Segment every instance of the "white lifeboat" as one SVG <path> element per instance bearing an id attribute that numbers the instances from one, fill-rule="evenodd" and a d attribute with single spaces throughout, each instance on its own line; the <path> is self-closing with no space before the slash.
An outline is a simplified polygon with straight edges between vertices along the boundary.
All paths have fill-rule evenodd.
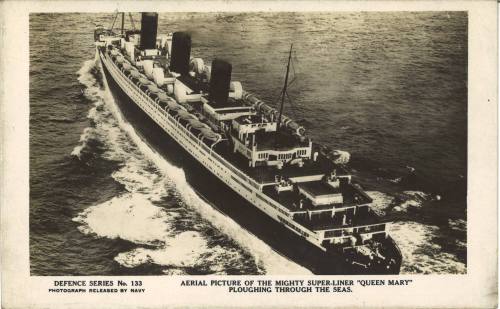
<path id="1" fill-rule="evenodd" d="M 151 83 L 148 79 L 141 77 L 140 76 L 139 81 L 142 85 L 149 85 Z"/>
<path id="2" fill-rule="evenodd" d="M 211 141 L 215 141 L 214 142 L 219 140 L 219 135 L 214 132 L 209 128 L 203 128 L 200 130 L 204 138 L 205 138 Z"/>
<path id="3" fill-rule="evenodd" d="M 201 122 L 197 119 L 196 119 L 192 118 L 194 119 L 189 119 L 188 122 L 191 127 L 195 129 L 200 130 L 204 128 L 206 128 L 206 126 Z"/>
<path id="4" fill-rule="evenodd" d="M 178 113 L 179 117 L 184 120 L 196 119 L 196 117 L 188 112 L 184 110 L 179 110 Z"/>
<path id="5" fill-rule="evenodd" d="M 169 101 L 169 97 L 167 96 L 165 92 L 159 92 L 157 95 L 159 100 L 161 101 L 165 101 L 165 102 Z"/>
<path id="6" fill-rule="evenodd" d="M 148 85 L 148 90 L 152 93 L 158 93 L 160 89 L 153 83 L 152 83 Z"/>
<path id="7" fill-rule="evenodd" d="M 181 110 L 181 108 L 179 104 L 178 104 L 173 100 L 168 100 L 167 103 L 169 109 L 175 111 Z"/>

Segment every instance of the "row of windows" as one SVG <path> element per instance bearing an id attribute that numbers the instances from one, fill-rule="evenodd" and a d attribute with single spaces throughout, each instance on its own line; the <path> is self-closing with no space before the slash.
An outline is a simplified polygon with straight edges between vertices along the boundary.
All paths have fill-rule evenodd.
<path id="1" fill-rule="evenodd" d="M 259 153 L 258 155 L 258 159 L 267 159 L 268 157 L 268 153 Z"/>
<path id="2" fill-rule="evenodd" d="M 278 159 L 284 160 L 291 159 L 293 157 L 294 153 L 287 153 L 283 154 L 279 154 L 278 156 Z"/>
<path id="3" fill-rule="evenodd" d="M 297 151 L 297 154 L 300 156 L 305 156 L 307 153 L 307 149 L 301 149 Z"/>

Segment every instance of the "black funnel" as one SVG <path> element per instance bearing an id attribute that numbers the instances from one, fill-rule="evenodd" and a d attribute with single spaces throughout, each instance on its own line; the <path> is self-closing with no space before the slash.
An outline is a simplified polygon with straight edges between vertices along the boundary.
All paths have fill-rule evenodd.
<path id="1" fill-rule="evenodd" d="M 149 49 L 155 49 L 156 47 L 157 30 L 158 22 L 158 14 L 154 13 L 144 12 L 141 18 L 141 30 L 140 45 L 140 49 L 144 50 Z"/>
<path id="2" fill-rule="evenodd" d="M 185 75 L 189 73 L 189 67 L 191 47 L 191 38 L 189 34 L 184 32 L 175 32 L 172 38 L 171 57 L 170 66 L 170 70 L 180 74 Z"/>
<path id="3" fill-rule="evenodd" d="M 229 94 L 232 68 L 232 65 L 228 62 L 224 60 L 219 59 L 215 59 L 212 61 L 210 82 L 209 89 L 209 99 L 212 106 L 217 107 L 222 107 L 227 106 L 227 103 Z"/>

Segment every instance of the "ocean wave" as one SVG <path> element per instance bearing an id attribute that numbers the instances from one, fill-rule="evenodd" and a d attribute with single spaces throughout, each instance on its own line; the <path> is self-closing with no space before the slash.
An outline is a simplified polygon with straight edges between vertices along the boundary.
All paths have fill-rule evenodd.
<path id="1" fill-rule="evenodd" d="M 100 133 L 105 133 L 106 143 L 110 146 L 103 157 L 123 162 L 121 168 L 113 173 L 112 177 L 118 182 L 124 185 L 126 193 L 98 205 L 90 207 L 73 219 L 81 224 L 79 228 L 83 233 L 96 235 L 100 237 L 119 238 L 141 245 L 149 245 L 118 254 L 114 259 L 124 267 L 134 267 L 146 263 L 154 263 L 160 265 L 182 267 L 205 267 L 209 273 L 225 273 L 225 265 L 243 263 L 243 254 L 233 247 L 208 244 L 201 231 L 196 229 L 200 227 L 207 229 L 213 226 L 232 239 L 251 254 L 260 272 L 271 274 L 299 274 L 310 273 L 306 269 L 284 258 L 267 245 L 250 233 L 243 229 L 230 218 L 224 215 L 205 202 L 188 184 L 183 170 L 172 165 L 140 138 L 131 125 L 125 121 L 105 84 L 105 90 L 98 89 L 95 78 L 81 76 L 80 81 L 89 85 L 92 89 L 85 93 L 91 98 L 104 102 L 104 107 L 95 109 L 95 130 Z M 170 194 L 177 194 L 180 199 L 176 201 L 180 205 L 193 209 L 205 220 L 202 224 L 196 217 L 185 213 L 180 215 L 156 205 Z M 177 231 L 175 227 L 177 221 L 192 220 L 190 231 Z M 81 71 L 92 76 L 91 69 L 86 61 Z M 175 188 L 173 193 L 167 188 Z M 167 273 L 177 273 L 170 269 Z M 152 170 L 150 165 L 154 166 L 156 170 Z M 150 249 L 150 245 L 157 246 Z"/>
<path id="2" fill-rule="evenodd" d="M 455 231 L 466 231 L 467 229 L 467 223 L 466 221 L 462 219 L 458 219 L 452 220 L 453 219 L 448 219 L 448 224 L 450 228 L 451 229 Z"/>
<path id="3" fill-rule="evenodd" d="M 176 217 L 175 213 L 166 212 L 163 208 L 155 206 L 151 203 L 146 195 L 135 193 L 127 193 L 100 204 L 88 208 L 78 215 L 73 221 L 83 224 L 78 229 L 83 233 L 88 234 L 92 234 L 113 239 L 119 238 L 139 244 L 158 245 L 164 243 L 169 234 L 172 229 L 170 222 Z"/>
<path id="4" fill-rule="evenodd" d="M 404 191 L 400 193 L 395 193 L 391 195 L 376 191 L 367 191 L 366 193 L 373 199 L 372 208 L 376 213 L 383 216 L 387 214 L 394 213 L 405 213 L 412 209 L 416 209 L 420 208 L 427 202 L 435 200 L 435 198 L 431 195 L 421 191 Z"/>
<path id="5" fill-rule="evenodd" d="M 403 264 L 400 273 L 407 274 L 415 273 L 432 274 L 448 273 L 459 274 L 466 273 L 466 265 L 462 262 L 454 255 L 448 252 L 444 252 L 442 246 L 436 243 L 433 239 L 440 236 L 441 232 L 439 227 L 411 221 L 400 221 L 389 224 L 389 233 L 395 240 L 401 250 L 403 257 Z M 395 197 L 378 191 L 367 191 L 367 194 L 373 199 L 372 208 L 376 213 L 383 217 L 389 214 L 396 214 L 407 211 L 411 208 L 420 208 L 424 202 L 432 198 L 430 195 L 419 191 L 405 191 Z M 466 222 L 463 220 L 450 220 L 449 221 L 450 228 L 463 231 Z M 466 248 L 466 243 L 456 240 L 456 246 L 463 249 Z"/>
<path id="6" fill-rule="evenodd" d="M 371 197 L 373 201 L 371 205 L 372 210 L 374 210 L 378 215 L 382 216 L 386 215 L 389 208 L 392 204 L 394 200 L 394 197 L 384 193 L 376 191 L 366 191 L 367 194 Z"/>
<path id="7" fill-rule="evenodd" d="M 433 197 L 429 194 L 419 191 L 403 191 L 403 193 L 398 195 L 397 199 L 399 203 L 393 207 L 393 211 L 400 212 L 406 212 L 410 209 L 421 208 L 425 202 L 433 201 Z"/>
<path id="8" fill-rule="evenodd" d="M 115 258 L 116 261 L 123 266 L 128 267 L 135 267 L 147 263 L 152 263 L 160 265 L 182 267 L 193 267 L 202 262 L 199 257 L 208 250 L 206 241 L 199 232 L 191 231 L 186 231 L 168 239 L 163 247 L 158 249 L 139 248 L 126 252 L 118 254 Z"/>
<path id="9" fill-rule="evenodd" d="M 85 88 L 83 92 L 85 97 L 93 103 L 86 117 L 91 121 L 90 126 L 84 129 L 81 135 L 77 146 L 72 150 L 71 155 L 83 161 L 88 157 L 83 154 L 92 153 L 93 149 L 88 149 L 91 144 L 95 141 L 106 146 L 102 155 L 105 159 L 119 161 L 126 157 L 129 150 L 124 146 L 128 144 L 125 141 L 126 137 L 121 131 L 112 114 L 105 106 L 106 92 L 99 83 L 99 73 L 96 69 L 96 60 L 86 60 L 78 73 L 78 80 Z"/>
<path id="10" fill-rule="evenodd" d="M 401 250 L 403 257 L 403 263 L 401 269 L 401 274 L 411 274 L 415 273 L 428 274 L 466 274 L 466 265 L 462 262 L 454 255 L 448 252 L 444 252 L 442 247 L 431 240 L 439 233 L 439 228 L 436 226 L 422 224 L 417 222 L 410 221 L 408 222 L 401 222 L 391 223 L 390 230 L 391 235 L 395 240 Z"/>

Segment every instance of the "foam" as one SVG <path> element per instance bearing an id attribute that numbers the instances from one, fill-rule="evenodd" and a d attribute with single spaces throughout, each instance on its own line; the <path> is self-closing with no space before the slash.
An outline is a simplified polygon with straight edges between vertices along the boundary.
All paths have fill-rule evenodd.
<path id="1" fill-rule="evenodd" d="M 466 273 L 466 265 L 459 261 L 456 256 L 443 251 L 441 246 L 433 242 L 433 237 L 439 235 L 439 229 L 437 226 L 421 224 L 421 223 L 410 221 L 408 222 L 397 222 L 389 224 L 389 233 L 395 240 L 402 252 L 403 256 L 403 262 L 401 273 L 423 273 L 427 274 L 452 273 Z M 412 207 L 421 207 L 423 203 L 431 198 L 430 195 L 420 191 L 404 191 L 403 193 L 408 199 L 399 205 L 394 206 L 396 199 L 389 195 L 376 191 L 367 191 L 366 193 L 373 199 L 372 208 L 377 214 L 383 216 L 392 211 L 397 212 L 405 212 Z M 466 222 L 463 220 L 448 220 L 449 224 L 451 228 L 462 229 Z M 457 240 L 457 246 L 466 248 L 466 244 Z"/>
<path id="2" fill-rule="evenodd" d="M 334 150 L 333 153 L 338 156 L 333 162 L 337 164 L 347 164 L 350 160 L 351 155 L 350 154 L 349 152 L 340 150 Z"/>
<path id="3" fill-rule="evenodd" d="M 101 237 L 105 237 L 113 239 L 119 238 L 130 241 L 135 243 L 152 245 L 165 242 L 165 240 L 172 228 L 169 222 L 176 215 L 167 212 L 160 207 L 154 206 L 145 195 L 137 193 L 127 193 L 95 206 L 91 206 L 78 215 L 73 221 L 81 223 L 79 230 L 86 234 L 95 234 Z"/>
<path id="4" fill-rule="evenodd" d="M 407 199 L 399 205 L 394 207 L 393 210 L 395 211 L 402 212 L 406 212 L 411 208 L 421 208 L 424 203 L 424 202 L 432 200 L 432 198 L 429 194 L 419 191 L 403 191 L 403 194 L 406 195 Z"/>
<path id="5" fill-rule="evenodd" d="M 366 191 L 367 194 L 371 197 L 373 201 L 371 205 L 372 210 L 374 210 L 378 215 L 383 216 L 387 213 L 394 199 L 395 198 L 391 196 L 377 191 Z"/>
<path id="6" fill-rule="evenodd" d="M 462 274 L 466 273 L 466 265 L 458 260 L 456 256 L 443 251 L 441 246 L 432 242 L 432 238 L 437 235 L 439 228 L 436 226 L 426 225 L 411 221 L 407 222 L 399 222 L 391 224 L 391 235 L 395 240 L 401 250 L 403 257 L 403 262 L 401 270 L 402 274 L 420 273 L 427 274 Z"/>
<path id="7" fill-rule="evenodd" d="M 462 219 L 458 219 L 452 220 L 453 219 L 448 219 L 448 224 L 450 228 L 451 229 L 457 231 L 466 231 L 467 229 L 467 223 L 466 221 Z"/>
<path id="8" fill-rule="evenodd" d="M 208 250 L 207 247 L 206 240 L 197 232 L 193 231 L 189 231 L 176 235 L 175 237 L 168 239 L 165 246 L 160 249 L 154 249 L 138 248 L 128 252 L 118 254 L 115 258 L 115 261 L 126 267 L 135 267 L 148 262 L 165 266 L 188 267 L 193 267 L 199 263 L 201 263 L 200 258 L 202 254 Z"/>

